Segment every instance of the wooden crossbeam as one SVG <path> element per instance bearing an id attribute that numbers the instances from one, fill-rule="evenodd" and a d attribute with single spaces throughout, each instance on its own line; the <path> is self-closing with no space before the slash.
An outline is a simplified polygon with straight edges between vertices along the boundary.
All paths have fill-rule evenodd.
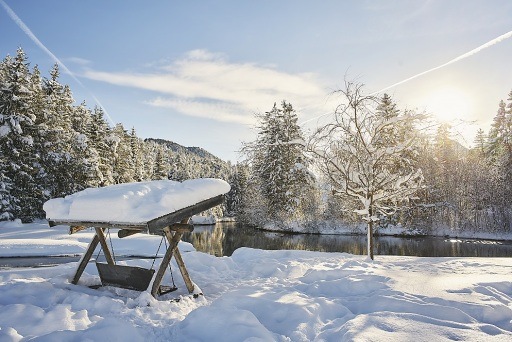
<path id="1" fill-rule="evenodd" d="M 83 226 L 70 226 L 69 235 L 70 233 L 70 235 L 85 229 L 87 229 L 87 227 Z"/>
<path id="2" fill-rule="evenodd" d="M 122 229 L 118 231 L 118 237 L 120 238 L 124 238 L 141 232 L 140 230 L 124 229 Z"/>
<path id="3" fill-rule="evenodd" d="M 170 231 L 185 233 L 186 232 L 191 232 L 194 230 L 194 226 L 192 224 L 184 223 L 176 223 L 168 227 Z"/>

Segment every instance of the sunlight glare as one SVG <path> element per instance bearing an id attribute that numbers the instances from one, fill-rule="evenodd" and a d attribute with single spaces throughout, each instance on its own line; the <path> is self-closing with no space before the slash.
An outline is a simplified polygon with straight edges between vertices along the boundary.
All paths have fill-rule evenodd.
<path id="1" fill-rule="evenodd" d="M 435 89 L 425 97 L 424 101 L 427 111 L 437 118 L 440 122 L 453 122 L 459 120 L 469 120 L 472 108 L 472 100 L 466 93 L 459 88 L 450 86 Z"/>

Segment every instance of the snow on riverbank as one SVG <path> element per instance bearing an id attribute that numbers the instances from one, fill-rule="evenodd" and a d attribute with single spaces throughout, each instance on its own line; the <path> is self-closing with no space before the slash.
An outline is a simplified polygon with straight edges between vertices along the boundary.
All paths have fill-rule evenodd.
<path id="1" fill-rule="evenodd" d="M 374 227 L 374 234 L 381 236 L 432 236 L 447 237 L 467 239 L 498 240 L 512 240 L 512 232 L 493 232 L 451 229 L 447 226 L 440 225 L 436 225 L 431 232 L 426 233 L 425 231 L 398 224 L 399 225 L 389 225 L 385 227 L 378 226 Z M 266 225 L 261 228 L 268 231 L 281 232 L 287 232 L 309 234 L 338 235 L 366 235 L 366 223 L 346 223 L 342 221 L 334 221 L 315 222 L 315 224 L 310 224 L 290 223 L 286 228 L 272 223 Z"/>
<path id="2" fill-rule="evenodd" d="M 68 280 L 75 270 L 76 263 L 44 268 L 0 270 L 0 341 L 38 340 L 43 341 L 123 340 L 136 341 L 240 341 L 249 339 L 267 341 L 412 341 L 503 341 L 512 340 L 512 264 L 508 258 L 428 258 L 379 256 L 373 263 L 365 257 L 346 254 L 297 251 L 266 251 L 240 248 L 230 257 L 218 257 L 194 251 L 190 244 L 182 243 L 180 247 L 192 279 L 202 290 L 205 295 L 196 299 L 188 298 L 178 271 L 174 273 L 179 290 L 155 300 L 149 294 L 111 288 L 91 289 L 84 285 L 97 284 L 99 280 L 94 264 L 88 265 L 79 285 L 71 285 Z M 42 222 L 34 224 L 0 223 L 0 256 L 12 255 L 11 249 L 25 255 L 82 253 L 93 233 L 89 230 L 69 236 L 65 226 L 51 228 Z M 115 253 L 154 255 L 160 241 L 157 236 L 137 235 L 121 240 L 113 239 Z M 125 261 L 150 268 L 152 260 Z M 181 302 L 172 302 L 167 299 L 182 296 Z M 169 274 L 163 282 L 170 283 Z"/>

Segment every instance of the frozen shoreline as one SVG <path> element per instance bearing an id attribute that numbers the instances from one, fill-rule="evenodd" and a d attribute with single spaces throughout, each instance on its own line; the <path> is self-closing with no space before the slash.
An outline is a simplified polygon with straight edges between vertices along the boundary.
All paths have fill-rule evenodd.
<path id="1" fill-rule="evenodd" d="M 474 231 L 454 231 L 447 227 L 441 227 L 437 228 L 435 233 L 427 233 L 418 229 L 410 229 L 400 226 L 389 226 L 385 228 L 380 227 L 375 230 L 374 236 L 415 237 L 440 237 L 458 239 L 473 239 L 499 241 L 512 241 L 512 232 L 504 233 L 472 232 Z M 317 228 L 314 229 L 303 225 L 297 224 L 291 225 L 290 229 L 285 229 L 272 225 L 267 225 L 263 227 L 255 227 L 255 228 L 271 232 L 277 232 L 295 234 L 339 235 L 355 235 L 359 236 L 366 235 L 366 226 L 362 224 L 347 224 L 339 222 L 330 222 L 323 225 L 321 229 Z"/>

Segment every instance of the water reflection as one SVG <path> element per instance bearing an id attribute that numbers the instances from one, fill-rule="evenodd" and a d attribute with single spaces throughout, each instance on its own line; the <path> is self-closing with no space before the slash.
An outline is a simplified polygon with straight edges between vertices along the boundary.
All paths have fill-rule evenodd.
<path id="1" fill-rule="evenodd" d="M 197 250 L 218 256 L 230 256 L 237 248 L 244 247 L 271 250 L 305 250 L 329 252 L 344 252 L 359 255 L 366 255 L 366 236 L 313 235 L 287 234 L 267 232 L 234 223 L 221 223 L 214 226 L 196 226 L 192 233 L 186 233 L 182 239 L 192 243 Z M 456 256 L 473 257 L 512 257 L 512 242 L 506 242 L 436 238 L 438 237 L 417 238 L 375 237 L 376 255 L 396 255 L 442 257 Z"/>

